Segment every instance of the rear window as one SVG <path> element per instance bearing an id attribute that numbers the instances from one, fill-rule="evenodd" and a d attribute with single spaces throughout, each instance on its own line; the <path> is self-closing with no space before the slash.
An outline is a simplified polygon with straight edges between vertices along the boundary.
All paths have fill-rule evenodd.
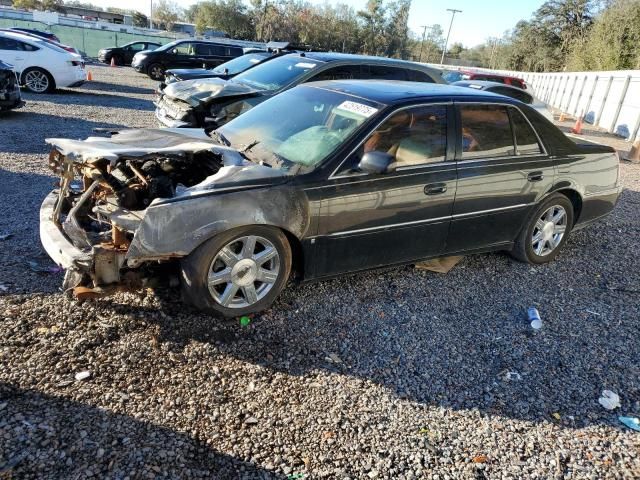
<path id="1" fill-rule="evenodd" d="M 489 91 L 516 99 L 524 103 L 528 104 L 532 104 L 533 98 L 529 94 L 523 91 L 518 90 L 506 86 L 504 87 L 496 86 L 498 87 L 492 87 L 488 89 Z"/>
<path id="2" fill-rule="evenodd" d="M 376 65 L 368 65 L 368 74 L 366 68 L 363 68 L 363 78 L 370 79 L 399 80 L 407 80 L 407 73 L 405 69 L 390 66 Z"/>
<path id="3" fill-rule="evenodd" d="M 431 76 L 424 72 L 416 70 L 407 70 L 407 76 L 409 81 L 429 83 L 435 83 L 434 79 Z"/>

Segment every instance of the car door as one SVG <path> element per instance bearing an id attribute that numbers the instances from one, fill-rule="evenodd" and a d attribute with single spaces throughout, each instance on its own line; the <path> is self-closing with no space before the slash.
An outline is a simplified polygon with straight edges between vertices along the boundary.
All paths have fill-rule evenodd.
<path id="1" fill-rule="evenodd" d="M 523 224 L 526 216 L 538 201 L 552 186 L 554 179 L 553 160 L 545 153 L 544 146 L 523 112 L 517 106 L 495 103 L 456 102 L 458 130 L 457 149 L 458 183 L 449 237 L 447 241 L 446 252 L 451 253 L 486 249 L 508 244 L 514 240 Z"/>
<path id="2" fill-rule="evenodd" d="M 454 156 L 453 106 L 446 104 L 429 104 L 398 109 L 392 113 L 372 131 L 334 172 L 320 188 L 320 212 L 316 242 L 316 256 L 314 276 L 318 277 L 400 263 L 438 255 L 444 248 L 456 191 L 456 168 Z M 386 173 L 368 174 L 357 171 L 357 165 L 364 153 L 373 151 L 386 152 L 394 156 L 394 170 Z"/>

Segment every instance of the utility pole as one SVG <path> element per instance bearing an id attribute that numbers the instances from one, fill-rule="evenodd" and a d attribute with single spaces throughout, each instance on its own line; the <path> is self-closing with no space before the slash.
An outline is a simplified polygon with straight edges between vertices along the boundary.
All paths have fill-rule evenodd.
<path id="1" fill-rule="evenodd" d="M 149 24 L 149 28 L 152 29 L 153 29 L 152 17 L 153 15 L 153 0 L 150 0 L 150 7 Z"/>
<path id="2" fill-rule="evenodd" d="M 421 62 L 422 54 L 425 38 L 426 33 L 426 29 L 429 27 L 425 25 L 426 26 L 421 26 L 423 29 L 423 31 L 421 43 L 419 57 L 419 62 Z"/>
<path id="3" fill-rule="evenodd" d="M 446 10 L 452 12 L 452 15 L 450 25 L 445 43 L 442 54 L 441 60 L 441 64 L 445 63 L 444 62 L 445 55 L 451 31 L 454 18 L 456 13 L 462 13 L 462 10 L 452 9 L 448 9 Z"/>

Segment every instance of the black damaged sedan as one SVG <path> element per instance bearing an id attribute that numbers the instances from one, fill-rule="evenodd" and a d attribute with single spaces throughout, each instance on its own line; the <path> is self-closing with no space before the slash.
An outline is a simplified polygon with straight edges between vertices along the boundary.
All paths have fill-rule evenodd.
<path id="1" fill-rule="evenodd" d="M 464 88 L 408 82 L 338 81 L 306 84 L 273 97 L 207 136 L 201 129 L 126 130 L 109 137 L 93 137 L 86 140 L 47 139 L 53 147 L 49 165 L 62 177 L 61 186 L 46 198 L 41 209 L 41 239 L 52 259 L 67 269 L 64 286 L 84 295 L 101 295 L 143 283 L 159 263 L 178 262 L 186 300 L 204 310 L 232 317 L 269 308 L 294 271 L 301 280 L 316 280 L 378 267 L 406 264 L 441 256 L 506 250 L 519 260 L 539 265 L 556 258 L 571 233 L 612 212 L 621 190 L 616 151 L 603 145 L 575 143 L 531 107 L 510 98 Z"/>

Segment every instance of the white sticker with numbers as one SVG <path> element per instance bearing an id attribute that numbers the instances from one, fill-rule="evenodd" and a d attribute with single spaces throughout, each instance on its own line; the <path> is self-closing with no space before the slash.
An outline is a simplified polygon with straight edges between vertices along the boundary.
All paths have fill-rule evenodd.
<path id="1" fill-rule="evenodd" d="M 345 101 L 337 107 L 337 109 L 357 114 L 367 118 L 375 114 L 379 110 L 375 108 L 364 104 L 351 101 Z"/>

